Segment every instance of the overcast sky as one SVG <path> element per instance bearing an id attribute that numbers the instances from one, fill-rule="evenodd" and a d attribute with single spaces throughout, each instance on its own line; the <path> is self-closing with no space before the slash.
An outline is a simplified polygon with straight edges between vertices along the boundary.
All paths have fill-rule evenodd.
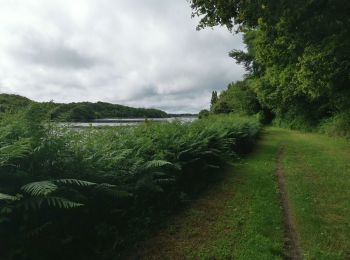
<path id="1" fill-rule="evenodd" d="M 211 91 L 224 89 L 228 83 L 242 78 L 245 71 L 227 56 L 230 49 L 243 49 L 241 35 L 233 35 L 225 28 L 206 29 L 198 32 L 195 28 L 199 20 L 191 18 L 191 9 L 187 0 L 4 0 L 0 0 L 0 92 L 20 94 L 37 101 L 71 102 L 76 101 L 102 101 L 140 107 L 155 107 L 170 112 L 196 112 L 209 106 Z"/>

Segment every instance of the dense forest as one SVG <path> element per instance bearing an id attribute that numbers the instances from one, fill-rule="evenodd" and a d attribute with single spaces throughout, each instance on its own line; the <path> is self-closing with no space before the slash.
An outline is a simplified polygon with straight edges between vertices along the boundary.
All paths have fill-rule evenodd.
<path id="1" fill-rule="evenodd" d="M 331 134 L 348 135 L 350 127 L 350 24 L 349 16 L 350 10 L 350 2 L 346 0 L 291 1 L 287 0 L 280 1 L 264 0 L 259 1 L 193 0 L 192 7 L 194 11 L 193 15 L 197 15 L 202 19 L 197 29 L 219 25 L 223 25 L 233 31 L 243 33 L 246 51 L 236 50 L 231 51 L 229 55 L 246 68 L 247 73 L 243 81 L 230 84 L 227 89 L 215 100 L 215 92 L 211 109 L 213 113 L 238 112 L 248 114 L 258 113 L 263 120 L 268 122 L 274 119 L 274 124 L 297 129 L 312 130 L 316 129 Z"/>
<path id="2" fill-rule="evenodd" d="M 168 116 L 166 112 L 156 109 L 136 108 L 120 105 L 101 102 L 94 103 L 88 102 L 68 103 L 68 104 L 49 102 L 42 102 L 44 103 L 35 102 L 24 97 L 16 95 L 0 94 L 0 112 L 13 111 L 30 105 L 35 106 L 43 113 L 46 113 L 48 118 L 55 121 L 74 122 L 86 122 L 94 119 L 109 118 L 163 118 Z"/>

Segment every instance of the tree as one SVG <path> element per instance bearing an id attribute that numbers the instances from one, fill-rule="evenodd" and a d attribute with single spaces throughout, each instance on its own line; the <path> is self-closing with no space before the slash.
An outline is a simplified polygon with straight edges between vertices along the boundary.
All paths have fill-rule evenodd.
<path id="1" fill-rule="evenodd" d="M 211 108 L 212 110 L 213 106 L 217 103 L 218 99 L 217 91 L 213 91 L 212 93 L 211 102 Z"/>
<path id="2" fill-rule="evenodd" d="M 238 81 L 234 83 L 229 84 L 226 90 L 221 93 L 216 103 L 213 107 L 212 111 L 215 113 L 228 113 L 232 112 L 237 114 L 246 115 L 253 115 L 257 113 L 262 109 L 258 101 L 255 93 L 249 88 L 248 79 L 243 81 Z"/>
<path id="3" fill-rule="evenodd" d="M 234 0 L 192 0 L 193 15 L 200 17 L 199 29 L 209 26 L 224 25 L 230 30 L 243 33 L 247 51 L 233 50 L 229 55 L 246 68 L 249 88 L 255 92 L 261 106 L 272 111 L 281 120 L 315 126 L 321 121 L 344 111 L 350 110 L 350 73 L 350 20 L 348 19 L 350 11 L 350 0 L 320 0 L 316 1 L 290 0 L 266 0 L 256 1 Z"/>
<path id="4" fill-rule="evenodd" d="M 210 112 L 206 109 L 204 109 L 200 111 L 198 115 L 198 118 L 201 119 L 209 116 L 210 114 Z"/>

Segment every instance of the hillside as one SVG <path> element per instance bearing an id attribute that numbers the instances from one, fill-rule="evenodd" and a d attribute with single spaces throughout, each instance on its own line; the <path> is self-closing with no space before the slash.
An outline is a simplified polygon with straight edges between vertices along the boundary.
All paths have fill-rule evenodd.
<path id="1" fill-rule="evenodd" d="M 4 94 L 0 94 L 0 112 L 5 112 L 3 111 L 21 108 L 27 106 L 31 103 L 34 102 L 29 99 L 18 95 Z"/>
<path id="2" fill-rule="evenodd" d="M 0 112 L 17 110 L 32 104 L 39 107 L 41 109 L 47 111 L 48 115 L 52 120 L 59 121 L 73 121 L 77 122 L 82 121 L 89 121 L 102 118 L 162 118 L 167 117 L 167 113 L 158 109 L 148 108 L 135 108 L 121 105 L 102 102 L 93 103 L 89 102 L 68 103 L 68 104 L 63 103 L 45 102 L 42 103 L 33 101 L 27 98 L 18 95 L 0 94 Z"/>

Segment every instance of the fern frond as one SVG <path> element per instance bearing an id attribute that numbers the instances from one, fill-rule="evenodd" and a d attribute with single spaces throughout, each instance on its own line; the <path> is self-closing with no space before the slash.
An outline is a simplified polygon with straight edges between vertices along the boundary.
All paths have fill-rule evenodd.
<path id="1" fill-rule="evenodd" d="M 79 203 L 68 200 L 64 198 L 58 197 L 48 197 L 43 199 L 48 203 L 48 207 L 49 206 L 57 207 L 63 209 L 68 209 L 80 207 L 84 205 L 84 204 Z"/>
<path id="2" fill-rule="evenodd" d="M 0 146 L 0 165 L 5 165 L 9 164 L 11 160 L 16 159 L 22 158 L 23 157 L 28 153 L 30 152 L 30 142 L 28 138 L 23 138 L 18 140 L 11 144 L 3 145 Z"/>
<path id="3" fill-rule="evenodd" d="M 0 200 L 9 200 L 14 201 L 19 199 L 18 197 L 6 194 L 0 193 Z"/>
<path id="4" fill-rule="evenodd" d="M 32 198 L 28 199 L 24 202 L 24 206 L 27 210 L 29 209 L 33 209 L 35 210 L 40 209 L 45 205 L 50 207 L 54 207 L 62 209 L 68 209 L 75 208 L 83 206 L 83 204 L 71 201 L 64 198 L 58 197 L 39 197 L 37 198 Z"/>
<path id="5" fill-rule="evenodd" d="M 130 168 L 130 172 L 132 175 L 136 174 L 144 162 L 144 160 L 142 159 L 138 159 Z"/>
<path id="6" fill-rule="evenodd" d="M 74 185 L 79 186 L 85 187 L 95 185 L 97 184 L 92 182 L 82 180 L 74 179 L 58 179 L 54 181 L 55 183 L 66 184 Z"/>
<path id="7" fill-rule="evenodd" d="M 160 168 L 166 166 L 174 166 L 173 164 L 167 161 L 163 160 L 151 160 L 153 161 L 149 161 L 145 163 L 144 168 L 147 169 L 155 169 Z"/>
<path id="8" fill-rule="evenodd" d="M 160 184 L 166 184 L 173 183 L 177 180 L 174 178 L 163 178 L 161 179 L 157 179 L 156 178 L 155 183 Z"/>
<path id="9" fill-rule="evenodd" d="M 220 169 L 220 166 L 219 165 L 207 164 L 206 163 L 206 167 L 209 168 L 216 169 Z"/>
<path id="10" fill-rule="evenodd" d="M 117 189 L 115 185 L 113 185 L 104 183 L 96 186 L 95 189 L 97 192 L 107 196 L 117 198 L 117 199 L 130 197 L 133 196 L 132 194 L 128 192 L 123 190 Z"/>
<path id="11" fill-rule="evenodd" d="M 35 182 L 29 183 L 21 187 L 21 191 L 22 190 L 31 195 L 36 196 L 45 196 L 51 193 L 56 190 L 57 190 L 58 186 L 51 181 L 41 181 L 39 182 Z"/>

